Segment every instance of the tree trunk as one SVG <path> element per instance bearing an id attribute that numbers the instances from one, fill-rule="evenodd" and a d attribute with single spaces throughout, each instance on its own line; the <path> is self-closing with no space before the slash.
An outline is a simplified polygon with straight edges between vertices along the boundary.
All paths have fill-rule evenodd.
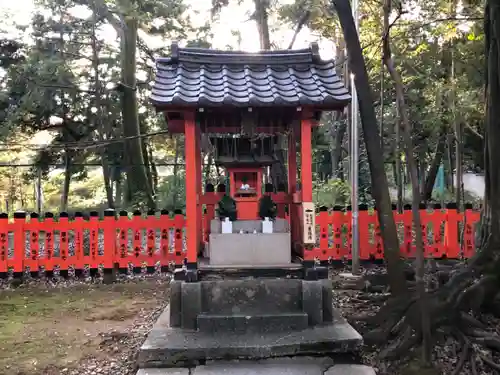
<path id="1" fill-rule="evenodd" d="M 150 146 L 147 140 L 143 139 L 142 142 L 142 149 L 144 162 L 146 173 L 148 184 L 151 188 L 151 192 L 154 198 L 155 192 L 155 181 L 153 167 L 154 169 L 154 164 L 149 156 L 153 156 L 149 150 Z M 142 123 L 140 127 L 142 134 L 147 133 L 146 129 L 143 128 Z"/>
<path id="2" fill-rule="evenodd" d="M 499 57 L 500 51 L 500 5 L 498 1 L 488 0 L 485 9 L 485 43 L 486 65 L 486 103 L 485 142 L 485 196 L 482 226 L 483 224 L 484 241 L 490 241 L 490 246 L 495 249 L 500 248 L 500 199 L 497 198 L 500 196 L 500 146 L 500 107 L 498 104 L 500 101 L 500 74 L 499 67 L 500 61 Z"/>
<path id="3" fill-rule="evenodd" d="M 358 35 L 352 15 L 352 11 L 349 0 L 333 0 L 332 2 L 337 12 L 344 35 L 348 52 L 350 69 L 354 75 L 355 83 L 358 94 L 358 100 L 362 127 L 371 174 L 372 194 L 375 201 L 384 247 L 384 254 L 387 265 L 390 288 L 395 295 L 405 295 L 407 291 L 407 284 L 400 255 L 399 241 L 395 224 L 383 158 L 379 133 L 377 126 L 377 120 L 373 103 L 373 97 L 369 83 L 367 71 Z"/>
<path id="4" fill-rule="evenodd" d="M 93 14 L 92 37 L 92 65 L 94 76 L 95 100 L 94 104 L 97 110 L 94 117 L 94 124 L 101 142 L 105 140 L 104 133 L 107 139 L 110 135 L 108 123 L 106 118 L 108 114 L 108 107 L 104 112 L 102 106 L 101 95 L 103 95 L 99 73 L 99 50 L 96 32 L 96 28 L 98 20 L 98 15 L 96 10 L 94 9 Z M 108 208 L 115 208 L 113 196 L 113 192 L 110 175 L 110 168 L 107 157 L 105 147 L 99 147 L 98 151 L 100 155 L 103 173 L 103 178 Z"/>
<path id="5" fill-rule="evenodd" d="M 436 179 L 443 157 L 445 149 L 447 135 L 442 133 L 439 137 L 433 161 L 429 170 L 427 177 L 425 181 L 425 187 L 423 193 L 423 201 L 428 201 L 432 199 L 432 194 L 434 187 Z"/>
<path id="6" fill-rule="evenodd" d="M 108 208 L 115 209 L 114 199 L 113 198 L 113 191 L 110 176 L 110 168 L 105 156 L 101 155 L 102 165 L 103 174 L 103 178 L 106 196 L 107 200 L 107 204 Z"/>
<path id="7" fill-rule="evenodd" d="M 331 127 L 330 135 L 332 139 L 332 150 L 331 154 L 332 164 L 332 176 L 335 178 L 344 179 L 343 166 L 341 163 L 343 159 L 343 147 L 344 141 L 347 131 L 347 124 L 346 113 L 345 111 L 339 112 L 338 111 L 333 113 L 333 121 Z M 349 82 L 348 76 L 349 76 L 346 70 L 347 64 L 344 63 L 340 64 L 346 59 L 345 52 L 345 45 L 341 31 L 336 29 L 335 35 L 336 59 L 337 63 L 336 68 L 336 72 L 339 77 L 342 77 L 345 84 Z M 335 124 L 339 124 L 337 128 L 335 128 Z"/>
<path id="8" fill-rule="evenodd" d="M 64 158 L 65 162 L 65 167 L 63 189 L 61 199 L 61 212 L 66 212 L 68 207 L 69 192 L 72 173 L 71 170 L 71 152 L 67 150 L 65 150 Z"/>
<path id="9" fill-rule="evenodd" d="M 159 178 L 158 171 L 156 165 L 154 161 L 153 148 L 149 142 L 148 149 L 148 157 L 149 163 L 152 182 L 152 189 L 155 199 L 157 193 L 159 182 Z"/>
<path id="10" fill-rule="evenodd" d="M 394 142 L 393 146 L 395 158 L 394 163 L 394 176 L 397 189 L 397 208 L 399 213 L 402 213 L 403 209 L 404 192 L 403 191 L 404 183 L 403 178 L 403 174 L 401 162 L 401 149 L 400 144 L 401 138 L 400 133 L 401 125 L 400 121 L 399 110 L 397 110 L 397 117 L 395 120 L 395 128 L 394 126 L 395 134 Z"/>
<path id="11" fill-rule="evenodd" d="M 420 199 L 420 191 L 419 187 L 417 163 L 414 156 L 413 143 L 411 133 L 411 127 L 408 115 L 408 109 L 405 102 L 403 82 L 395 67 L 391 54 L 389 38 L 390 38 L 389 16 L 391 12 L 391 0 L 384 0 L 384 29 L 383 50 L 384 62 L 391 77 L 394 82 L 396 93 L 396 98 L 402 125 L 403 125 L 403 138 L 405 146 L 407 164 L 410 174 L 412 189 L 412 214 L 415 231 L 416 255 L 416 283 L 421 315 L 422 356 L 423 363 L 430 366 L 431 356 L 431 332 L 430 321 L 427 298 L 424 279 L 425 271 L 423 241 L 423 234 L 419 209 Z"/>
<path id="12" fill-rule="evenodd" d="M 425 191 L 426 176 L 427 162 L 426 157 L 426 153 L 424 147 L 424 145 L 421 145 L 417 153 L 418 155 L 417 170 L 418 172 L 419 190 L 421 192 Z"/>
<path id="13" fill-rule="evenodd" d="M 260 46 L 261 50 L 270 50 L 271 46 L 268 15 L 269 4 L 269 0 L 254 0 L 255 12 L 255 20 L 256 22 L 260 40 Z M 281 135 L 277 135 L 277 143 L 275 149 L 275 154 L 278 161 L 271 166 L 271 180 L 275 187 L 281 184 L 287 185 L 287 173 L 285 165 L 285 159 L 286 155 L 285 150 L 285 137 Z"/>
<path id="14" fill-rule="evenodd" d="M 269 0 L 254 0 L 255 10 L 255 17 L 258 31 L 260 39 L 260 46 L 262 50 L 267 50 L 271 49 L 270 36 L 268 18 L 268 14 Z"/>
<path id="15" fill-rule="evenodd" d="M 452 151 L 453 137 L 452 135 L 448 135 L 446 139 L 446 152 L 447 150 L 446 164 L 448 173 L 446 175 L 448 189 L 452 192 L 450 193 L 454 193 L 454 184 L 453 180 L 454 176 L 453 171 L 453 162 Z"/>
<path id="16" fill-rule="evenodd" d="M 342 159 L 343 151 L 343 147 L 342 147 L 344 139 L 347 129 L 347 123 L 340 117 L 344 115 L 339 115 L 337 120 L 338 124 L 338 127 L 335 132 L 331 131 L 335 134 L 334 139 L 334 146 L 332 152 L 332 174 L 334 178 L 341 178 L 342 176 L 340 163 Z M 334 126 L 332 123 L 332 129 Z"/>
<path id="17" fill-rule="evenodd" d="M 125 153 L 127 168 L 128 201 L 135 203 L 143 202 L 150 208 L 155 208 L 151 187 L 148 180 L 143 154 L 138 114 L 136 92 L 136 57 L 137 35 L 138 21 L 134 18 L 125 17 L 125 30 L 123 30 L 122 51 L 122 81 L 123 85 L 122 102 L 122 120 L 123 134 L 124 138 L 129 138 L 125 142 Z"/>
<path id="18" fill-rule="evenodd" d="M 123 190 L 122 177 L 120 173 L 120 176 L 115 181 L 115 188 L 114 201 L 115 207 L 121 207 L 122 205 Z"/>
<path id="19" fill-rule="evenodd" d="M 463 126 L 460 122 L 456 122 L 455 127 L 455 142 L 456 140 L 455 149 L 455 159 L 456 163 L 455 167 L 456 171 L 456 187 L 455 194 L 457 207 L 458 207 L 460 211 L 463 211 L 463 196 L 464 192 L 463 190 L 463 186 L 462 153 L 462 146 Z"/>

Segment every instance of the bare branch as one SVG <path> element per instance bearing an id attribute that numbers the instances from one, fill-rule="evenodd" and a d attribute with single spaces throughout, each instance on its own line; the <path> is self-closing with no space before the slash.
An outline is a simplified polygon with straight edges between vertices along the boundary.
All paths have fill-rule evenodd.
<path id="1" fill-rule="evenodd" d="M 103 0 L 91 0 L 90 3 L 91 8 L 94 8 L 95 12 L 100 16 L 105 18 L 113 27 L 117 33 L 120 38 L 121 38 L 124 31 L 126 27 L 122 19 L 118 17 L 112 12 L 109 9 Z M 89 6 L 88 1 L 84 0 L 76 0 L 81 5 Z"/>
<path id="2" fill-rule="evenodd" d="M 481 139 L 484 139 L 483 135 L 481 134 L 469 124 L 467 123 L 463 124 L 465 125 L 467 129 L 468 129 L 475 135 Z"/>
<path id="3" fill-rule="evenodd" d="M 288 47 L 288 49 L 292 49 L 298 35 L 304 26 L 308 21 L 310 17 L 312 11 L 308 10 L 302 15 L 302 16 L 299 20 L 295 29 L 295 31 L 291 41 Z"/>

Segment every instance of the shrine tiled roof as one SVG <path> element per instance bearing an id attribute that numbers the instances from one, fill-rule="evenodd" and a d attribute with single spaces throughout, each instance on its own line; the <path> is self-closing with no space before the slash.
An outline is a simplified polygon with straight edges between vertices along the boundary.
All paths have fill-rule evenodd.
<path id="1" fill-rule="evenodd" d="M 317 44 L 312 44 L 310 48 L 297 50 L 268 51 L 257 53 L 252 53 L 194 48 L 180 48 L 173 43 L 170 57 L 157 59 L 157 72 L 151 95 L 151 101 L 157 108 L 180 107 L 210 107 L 227 106 L 232 107 L 311 106 L 324 109 L 342 109 L 350 100 L 350 96 L 341 79 L 336 75 L 334 62 L 321 60 Z"/>

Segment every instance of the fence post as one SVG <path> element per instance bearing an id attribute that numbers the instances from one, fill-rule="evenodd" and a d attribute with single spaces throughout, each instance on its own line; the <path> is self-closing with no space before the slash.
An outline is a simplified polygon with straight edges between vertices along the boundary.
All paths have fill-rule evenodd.
<path id="1" fill-rule="evenodd" d="M 332 255 L 330 253 L 328 233 L 330 217 L 326 206 L 322 206 L 319 208 L 319 212 L 316 216 L 316 224 L 320 229 L 316 232 L 319 234 L 319 251 L 318 253 L 321 261 L 328 260 L 328 257 Z"/>
<path id="2" fill-rule="evenodd" d="M 343 243 L 344 233 L 343 234 L 345 219 L 345 214 L 341 206 L 335 205 L 333 208 L 332 220 L 333 234 L 333 248 L 334 246 L 333 256 L 332 256 L 334 260 L 344 260 L 345 252 Z M 344 235 L 349 235 L 349 232 Z"/>
<path id="3" fill-rule="evenodd" d="M 472 204 L 468 203 L 464 205 L 463 219 L 464 221 L 464 227 L 463 242 L 464 240 L 463 248 L 464 258 L 470 258 L 474 256 L 476 248 L 475 243 L 475 224 L 479 221 L 480 217 L 480 213 L 473 210 Z"/>
<path id="4" fill-rule="evenodd" d="M 372 247 L 370 243 L 370 224 L 372 224 L 372 218 L 368 211 L 368 206 L 365 204 L 360 204 L 359 207 L 358 221 L 359 239 L 359 260 L 368 260 L 370 257 Z M 376 231 L 376 228 L 373 229 Z"/>
<path id="5" fill-rule="evenodd" d="M 461 251 L 460 244 L 458 238 L 458 224 L 460 220 L 459 214 L 457 210 L 457 203 L 446 203 L 445 240 L 445 249 L 447 257 L 451 259 L 459 259 L 461 255 Z"/>
<path id="6" fill-rule="evenodd" d="M 60 259 L 59 263 L 60 271 L 60 276 L 67 278 L 66 277 L 68 276 L 69 262 L 69 216 L 67 212 L 61 212 L 59 216 L 59 231 L 60 235 L 59 239 L 60 243 L 60 253 L 59 255 Z"/>
<path id="7" fill-rule="evenodd" d="M 18 277 L 22 277 L 24 270 L 24 259 L 26 246 L 25 239 L 24 227 L 26 220 L 26 213 L 23 211 L 18 211 L 14 213 L 14 244 L 13 259 L 9 262 L 9 266 L 13 268 L 14 275 Z"/>
<path id="8" fill-rule="evenodd" d="M 45 254 L 43 261 L 43 264 L 45 268 L 45 273 L 48 278 L 53 276 L 55 262 L 54 257 L 54 214 L 50 212 L 45 212 L 44 216 L 43 227 L 45 234 L 45 240 L 44 244 Z"/>
<path id="9" fill-rule="evenodd" d="M 0 278 L 4 278 L 7 276 L 9 267 L 8 262 L 8 254 L 9 250 L 8 237 L 8 215 L 5 213 L 1 213 L 0 216 Z"/>
<path id="10" fill-rule="evenodd" d="M 412 209 L 412 205 L 408 204 L 403 205 L 403 210 L 404 234 L 404 240 L 405 256 L 410 257 L 415 257 L 415 248 L 413 245 L 413 226 Z"/>
<path id="11" fill-rule="evenodd" d="M 116 269 L 115 265 L 117 261 L 116 230 L 116 226 L 115 209 L 106 209 L 104 212 L 104 216 L 102 224 L 104 240 L 103 247 L 103 255 L 104 259 L 103 264 L 103 284 L 112 284 L 116 279 Z"/>

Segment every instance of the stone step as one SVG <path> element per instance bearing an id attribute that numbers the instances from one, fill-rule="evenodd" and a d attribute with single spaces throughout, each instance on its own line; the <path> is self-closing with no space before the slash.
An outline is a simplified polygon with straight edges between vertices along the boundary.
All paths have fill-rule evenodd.
<path id="1" fill-rule="evenodd" d="M 275 375 L 376 375 L 375 371 L 372 367 L 354 364 L 340 364 L 334 365 L 325 370 L 321 363 L 316 363 L 312 361 L 308 363 L 295 362 L 293 357 L 291 363 L 267 362 L 263 363 L 247 361 L 239 362 L 214 363 L 208 365 L 198 366 L 192 369 L 185 368 L 181 369 L 169 368 L 157 369 L 153 368 L 147 369 L 140 369 L 137 375 L 219 375 L 225 374 L 238 375 L 260 374 Z"/>
<path id="2" fill-rule="evenodd" d="M 290 279 L 250 279 L 244 280 L 221 280 L 205 281 L 201 282 L 202 286 L 201 296 L 202 300 L 202 312 L 208 314 L 228 315 L 239 314 L 250 315 L 262 313 L 270 314 L 292 312 L 302 312 L 302 281 Z"/>
<path id="3" fill-rule="evenodd" d="M 296 313 L 268 314 L 252 315 L 235 314 L 227 315 L 200 314 L 197 318 L 197 326 L 199 331 L 206 332 L 242 332 L 282 332 L 294 330 L 302 330 L 308 327 L 308 314 L 298 312 Z"/>
<path id="4" fill-rule="evenodd" d="M 171 327 L 169 307 L 167 307 L 160 317 L 148 336 L 138 353 L 138 368 L 185 367 L 197 366 L 202 361 L 214 360 L 247 359 L 261 359 L 273 357 L 281 357 L 301 355 L 323 355 L 344 354 L 358 352 L 362 344 L 362 338 L 344 319 L 336 318 L 332 323 L 309 327 L 303 330 L 292 330 L 286 333 L 280 332 L 267 332 L 261 333 L 245 332 L 241 333 L 231 332 L 221 332 L 216 334 L 194 330 Z"/>
<path id="5" fill-rule="evenodd" d="M 139 369 L 136 375 L 190 375 L 190 369 L 188 368 L 147 368 L 143 369 Z"/>
<path id="6" fill-rule="evenodd" d="M 372 367 L 363 365 L 351 364 L 337 364 L 328 369 L 323 375 L 376 375 L 375 371 Z"/>

